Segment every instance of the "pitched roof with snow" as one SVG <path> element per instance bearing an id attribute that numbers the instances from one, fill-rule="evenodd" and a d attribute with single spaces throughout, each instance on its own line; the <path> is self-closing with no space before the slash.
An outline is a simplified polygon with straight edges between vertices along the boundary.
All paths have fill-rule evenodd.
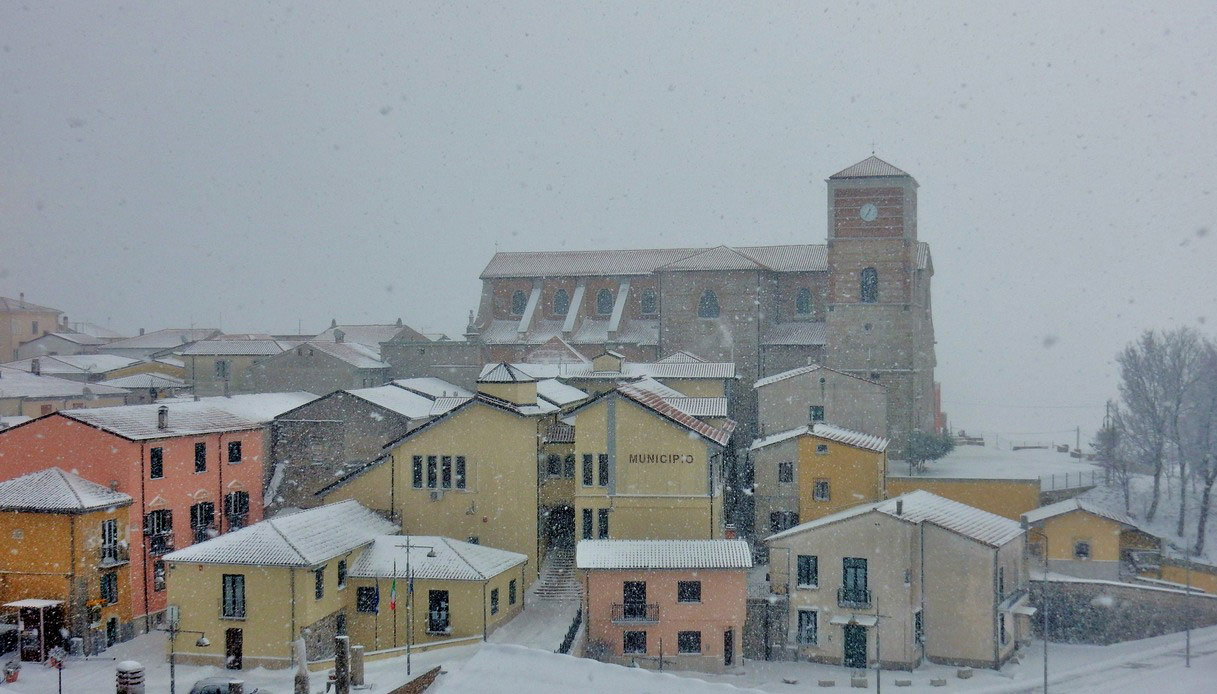
<path id="1" fill-rule="evenodd" d="M 1038 524 L 1047 519 L 1077 511 L 1081 511 L 1102 517 L 1132 528 L 1140 529 L 1140 525 L 1137 520 L 1124 513 L 1106 508 L 1094 502 L 1076 497 L 1034 509 L 1023 514 L 1024 518 L 1031 524 Z"/>
<path id="2" fill-rule="evenodd" d="M 381 360 L 378 348 L 373 348 L 367 345 L 354 342 L 335 342 L 309 341 L 300 346 L 310 347 L 334 357 L 353 367 L 363 369 L 388 369 L 389 365 Z"/>
<path id="3" fill-rule="evenodd" d="M 348 575 L 360 578 L 407 578 L 407 552 L 409 557 L 409 573 L 417 580 L 462 580 L 485 581 L 527 561 L 526 555 L 438 536 L 421 536 L 383 535 L 374 539 L 372 546 L 362 553 L 349 568 Z M 406 549 L 407 540 L 411 548 Z"/>
<path id="4" fill-rule="evenodd" d="M 420 394 L 394 385 L 385 385 L 377 387 L 347 390 L 349 394 L 410 419 L 422 419 L 432 416 L 432 411 L 436 400 Z"/>
<path id="5" fill-rule="evenodd" d="M 726 446 L 736 426 L 734 421 L 728 420 L 720 429 L 702 421 L 673 405 L 654 393 L 638 389 L 628 385 L 621 385 L 612 391 L 684 427 L 721 446 Z"/>
<path id="6" fill-rule="evenodd" d="M 720 245 L 664 266 L 663 270 L 680 271 L 720 271 L 743 270 L 760 270 L 765 268 L 754 260 L 729 247 Z"/>
<path id="7" fill-rule="evenodd" d="M 21 300 L 0 296 L 0 312 L 43 312 L 62 313 L 59 309 L 52 308 L 35 304 Z"/>
<path id="8" fill-rule="evenodd" d="M 154 439 L 222 432 L 248 430 L 260 428 L 259 422 L 237 416 L 204 402 L 184 401 L 162 401 L 156 404 L 133 405 L 84 409 L 61 410 L 56 414 L 91 425 L 130 440 Z M 158 411 L 160 407 L 167 407 L 169 411 L 166 429 L 158 428 Z"/>
<path id="9" fill-rule="evenodd" d="M 158 373 L 149 372 L 109 379 L 99 382 L 100 384 L 117 388 L 132 389 L 165 388 L 182 388 L 187 385 L 183 379 Z"/>
<path id="10" fill-rule="evenodd" d="M 687 351 L 677 351 L 668 355 L 661 359 L 656 363 L 701 363 L 707 361 Z"/>
<path id="11" fill-rule="evenodd" d="M 430 341 L 426 336 L 405 325 L 397 324 L 357 324 L 355 325 L 340 325 L 329 328 L 312 339 L 312 341 L 331 342 L 336 342 L 335 331 L 340 330 L 344 333 L 344 342 L 361 344 L 379 349 L 381 343 L 391 341 Z"/>
<path id="12" fill-rule="evenodd" d="M 57 467 L 52 467 L 0 482 L 0 511 L 21 511 L 75 513 L 129 505 L 133 500 L 130 496 L 87 480 Z"/>
<path id="13" fill-rule="evenodd" d="M 285 392 L 254 393 L 224 396 L 212 396 L 200 398 L 199 402 L 259 424 L 265 424 L 284 413 L 317 399 L 318 395 L 305 391 L 289 391 Z"/>
<path id="14" fill-rule="evenodd" d="M 214 339 L 202 340 L 189 345 L 180 352 L 184 355 L 249 356 L 275 355 L 284 351 L 289 345 L 270 338 L 238 338 L 221 336 Z"/>
<path id="15" fill-rule="evenodd" d="M 576 546 L 576 566 L 580 569 L 746 569 L 752 566 L 751 551 L 747 542 L 742 540 L 581 540 Z"/>
<path id="16" fill-rule="evenodd" d="M 1018 522 L 956 501 L 944 498 L 923 490 L 918 490 L 885 501 L 863 504 L 801 524 L 767 537 L 765 542 L 788 537 L 873 512 L 881 513 L 913 524 L 930 523 L 990 546 L 1001 546 L 1021 536 L 1023 532 Z M 897 514 L 898 504 L 901 508 Z"/>
<path id="17" fill-rule="evenodd" d="M 737 377 L 735 363 L 727 362 L 691 362 L 643 363 L 626 361 L 622 365 L 621 371 L 595 371 L 591 363 L 536 364 L 532 363 L 515 363 L 510 365 L 535 379 L 558 378 L 596 379 L 607 380 L 639 378 L 712 379 L 728 379 Z M 492 371 L 499 364 L 488 364 L 483 367 L 482 374 Z"/>
<path id="18" fill-rule="evenodd" d="M 786 322 L 773 324 L 765 327 L 762 336 L 762 345 L 797 345 L 810 346 L 827 344 L 827 334 L 826 323 L 820 322 L 798 321 L 800 322 Z"/>
<path id="19" fill-rule="evenodd" d="M 866 159 L 832 175 L 830 179 L 899 176 L 909 176 L 909 174 L 886 162 L 873 155 Z"/>
<path id="20" fill-rule="evenodd" d="M 103 353 L 103 354 L 46 355 L 10 362 L 3 366 L 31 371 L 33 359 L 39 359 L 39 372 L 52 375 L 60 374 L 104 373 L 139 363 L 139 359 Z"/>
<path id="21" fill-rule="evenodd" d="M 833 441 L 858 448 L 881 452 L 885 451 L 890 441 L 886 438 L 855 431 L 824 422 L 815 422 L 803 426 L 755 439 L 751 445 L 749 450 L 756 450 L 800 436 L 808 435 Z"/>
<path id="22" fill-rule="evenodd" d="M 460 397 L 469 398 L 473 397 L 474 393 L 457 385 L 435 377 L 417 377 L 413 378 L 399 379 L 393 381 L 393 385 L 433 398 L 448 397 Z"/>
<path id="23" fill-rule="evenodd" d="M 536 382 L 536 379 L 518 368 L 506 363 L 498 363 L 484 369 L 477 379 L 477 383 L 529 383 Z"/>
<path id="24" fill-rule="evenodd" d="M 727 408 L 727 398 L 723 397 L 669 397 L 663 399 L 669 404 L 693 417 L 717 418 L 726 417 L 728 413 Z"/>
<path id="25" fill-rule="evenodd" d="M 86 398 L 92 396 L 124 396 L 129 392 L 122 388 L 99 383 L 85 383 L 48 375 L 34 375 L 25 370 L 0 366 L 0 398 L 36 398 L 73 397 Z"/>
<path id="26" fill-rule="evenodd" d="M 179 329 L 167 328 L 116 341 L 108 344 L 105 349 L 169 349 L 200 340 L 204 340 L 219 334 L 219 330 L 215 328 L 199 328 Z"/>
<path id="27" fill-rule="evenodd" d="M 342 502 L 272 518 L 168 554 L 165 559 L 172 562 L 294 567 L 312 567 L 373 542 L 378 536 L 397 532 L 400 528 L 353 500 Z"/>
<path id="28" fill-rule="evenodd" d="M 858 376 L 815 364 L 800 367 L 766 377 L 756 381 L 753 388 L 757 389 L 773 383 L 779 382 L 791 378 L 821 370 L 827 371 L 846 376 L 867 382 L 879 387 L 885 387 L 883 385 Z"/>
<path id="29" fill-rule="evenodd" d="M 51 332 L 29 341 L 23 344 L 28 344 L 44 338 L 50 336 L 56 337 L 76 344 L 87 346 L 105 344 L 105 341 L 95 336 L 81 333 L 69 332 Z"/>
<path id="30" fill-rule="evenodd" d="M 581 389 L 565 384 L 558 380 L 550 378 L 537 381 L 538 396 L 560 407 L 564 407 L 587 399 L 590 395 Z"/>

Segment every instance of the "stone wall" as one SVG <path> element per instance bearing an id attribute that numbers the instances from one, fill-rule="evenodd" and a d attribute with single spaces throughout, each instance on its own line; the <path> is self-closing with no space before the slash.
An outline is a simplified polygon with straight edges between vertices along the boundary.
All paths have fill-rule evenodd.
<path id="1" fill-rule="evenodd" d="M 1047 585 L 1048 613 L 1048 629 L 1051 641 L 1103 645 L 1184 631 L 1190 619 L 1192 629 L 1217 624 L 1217 596 L 1193 593 L 1189 597 L 1185 591 L 1105 581 L 1072 580 L 1068 581 L 1050 581 Z M 1043 609 L 1043 581 L 1031 581 L 1031 602 L 1038 609 Z M 1037 613 L 1031 620 L 1033 630 L 1037 635 L 1042 634 L 1042 613 Z"/>

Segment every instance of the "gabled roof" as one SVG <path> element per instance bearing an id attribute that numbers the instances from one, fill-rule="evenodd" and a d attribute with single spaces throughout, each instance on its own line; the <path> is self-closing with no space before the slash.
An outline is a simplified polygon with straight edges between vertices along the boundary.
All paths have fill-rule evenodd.
<path id="1" fill-rule="evenodd" d="M 219 330 L 215 328 L 197 328 L 181 329 L 167 328 L 112 342 L 105 349 L 169 349 L 178 347 L 195 341 L 207 339 L 220 334 Z"/>
<path id="2" fill-rule="evenodd" d="M 528 362 L 537 363 L 559 363 L 574 362 L 585 363 L 589 361 L 586 357 L 560 336 L 555 335 L 527 353 L 525 357 Z"/>
<path id="3" fill-rule="evenodd" d="M 690 362 L 644 363 L 627 361 L 622 364 L 621 371 L 604 372 L 595 371 L 591 363 L 536 364 L 530 363 L 513 363 L 511 366 L 537 379 L 556 378 L 612 380 L 628 380 L 648 377 L 658 379 L 668 378 L 679 379 L 730 379 L 736 377 L 736 365 L 731 362 Z M 498 364 L 488 364 L 483 367 L 482 374 L 495 368 Z"/>
<path id="4" fill-rule="evenodd" d="M 104 373 L 139 363 L 139 359 L 103 353 L 101 354 L 52 355 L 39 356 L 6 363 L 4 366 L 31 371 L 33 359 L 39 359 L 39 371 L 48 374 L 81 374 L 90 373 L 97 374 Z"/>
<path id="5" fill-rule="evenodd" d="M 88 346 L 105 344 L 106 341 L 94 336 L 81 333 L 65 332 L 50 332 L 30 340 L 22 344 L 28 344 L 49 337 L 55 337 L 78 345 Z"/>
<path id="6" fill-rule="evenodd" d="M 63 313 L 59 309 L 51 308 L 16 299 L 0 296 L 0 312 L 41 312 Z"/>
<path id="7" fill-rule="evenodd" d="M 657 361 L 656 363 L 703 363 L 707 361 L 687 351 L 676 351 Z"/>
<path id="8" fill-rule="evenodd" d="M 310 347 L 334 357 L 353 367 L 361 369 L 387 369 L 390 365 L 381 360 L 378 346 L 374 348 L 357 342 L 336 342 L 310 341 L 296 347 Z"/>
<path id="9" fill-rule="evenodd" d="M 881 384 L 847 373 L 819 365 L 811 364 L 811 365 L 800 367 L 766 377 L 756 381 L 753 388 L 756 389 L 791 378 L 821 370 L 823 370 L 857 379 L 881 388 L 886 387 Z"/>
<path id="10" fill-rule="evenodd" d="M 1018 522 L 959 502 L 944 498 L 923 490 L 918 490 L 884 501 L 863 504 L 801 524 L 767 537 L 766 542 L 785 538 L 873 512 L 887 515 L 912 524 L 929 523 L 951 531 L 990 546 L 999 547 L 1019 537 L 1023 532 Z M 898 504 L 901 508 L 897 514 Z"/>
<path id="11" fill-rule="evenodd" d="M 0 482 L 0 511 L 19 511 L 77 513 L 129 505 L 133 500 L 130 496 L 84 479 L 79 476 L 56 467 L 52 467 Z"/>
<path id="12" fill-rule="evenodd" d="M 407 578 L 411 575 L 418 580 L 460 580 L 485 581 L 527 561 L 526 555 L 438 536 L 423 536 L 383 535 L 376 538 L 370 547 L 361 554 L 349 568 L 348 575 L 359 578 Z M 407 552 L 407 540 L 410 546 Z"/>
<path id="13" fill-rule="evenodd" d="M 346 392 L 353 396 L 371 403 L 409 419 L 424 419 L 431 416 L 435 403 L 435 399 L 420 394 L 394 385 L 386 385 L 377 387 L 347 390 Z"/>
<path id="14" fill-rule="evenodd" d="M 906 176 L 910 175 L 873 155 L 833 175 L 829 179 L 861 178 L 870 177 Z"/>
<path id="15" fill-rule="evenodd" d="M 60 416 L 87 424 L 129 440 L 142 440 L 255 429 L 260 427 L 258 422 L 239 417 L 204 402 L 184 401 L 162 402 L 156 404 L 132 405 L 86 409 L 61 410 L 49 416 Z M 158 409 L 163 406 L 169 408 L 168 425 L 165 429 L 158 428 Z"/>
<path id="16" fill-rule="evenodd" d="M 399 324 L 358 324 L 354 325 L 340 325 L 329 328 L 311 340 L 321 342 L 336 342 L 335 330 L 341 330 L 344 334 L 344 342 L 349 343 L 354 342 L 379 349 L 381 343 L 391 341 L 430 341 L 426 336 L 405 325 Z"/>
<path id="17" fill-rule="evenodd" d="M 393 385 L 402 388 L 433 398 L 448 397 L 459 397 L 470 398 L 474 396 L 473 392 L 459 386 L 435 377 L 417 377 L 415 378 L 398 379 L 393 381 Z"/>
<path id="18" fill-rule="evenodd" d="M 544 379 L 537 381 L 538 397 L 542 398 L 559 407 L 564 407 L 585 400 L 589 397 L 588 393 L 573 386 L 567 385 L 556 379 Z"/>
<path id="19" fill-rule="evenodd" d="M 576 566 L 580 569 L 746 569 L 752 566 L 751 551 L 747 542 L 742 540 L 581 540 L 576 546 Z"/>
<path id="20" fill-rule="evenodd" d="M 855 447 L 880 452 L 885 451 L 890 441 L 886 438 L 855 431 L 823 422 L 816 422 L 796 428 L 755 439 L 749 450 L 756 450 L 800 436 L 807 435 L 829 440 Z"/>
<path id="21" fill-rule="evenodd" d="M 720 245 L 664 266 L 660 269 L 671 271 L 720 271 L 743 270 L 758 270 L 765 269 L 762 265 L 731 248 Z"/>
<path id="22" fill-rule="evenodd" d="M 1133 529 L 1141 529 L 1138 521 L 1127 514 L 1109 509 L 1089 500 L 1075 497 L 1034 509 L 1023 514 L 1027 521 L 1032 524 L 1038 524 L 1047 519 L 1077 511 L 1081 511 L 1105 518 Z"/>
<path id="23" fill-rule="evenodd" d="M 124 389 L 110 386 L 103 383 L 87 383 L 46 375 L 35 375 L 23 370 L 0 365 L 0 398 L 16 398 L 20 397 L 31 398 L 78 397 L 83 399 L 92 396 L 124 396 L 129 392 Z"/>
<path id="24" fill-rule="evenodd" d="M 727 398 L 723 397 L 664 397 L 664 401 L 691 416 L 701 418 L 720 418 L 728 416 Z"/>
<path id="25" fill-rule="evenodd" d="M 273 355 L 283 352 L 289 345 L 270 338 L 231 338 L 222 336 L 214 339 L 202 340 L 189 345 L 180 352 L 184 355 L 250 356 Z"/>
<path id="26" fill-rule="evenodd" d="M 736 426 L 734 421 L 728 419 L 722 428 L 712 426 L 683 411 L 652 392 L 638 389 L 628 385 L 621 385 L 607 393 L 616 393 L 707 439 L 720 446 L 726 446 Z"/>
<path id="27" fill-rule="evenodd" d="M 183 388 L 187 386 L 183 379 L 163 374 L 150 372 L 109 379 L 99 382 L 99 384 L 118 388 L 130 389 L 169 388 Z"/>
<path id="28" fill-rule="evenodd" d="M 341 502 L 272 518 L 165 555 L 166 561 L 213 564 L 233 564 L 255 566 L 312 567 L 371 543 L 379 536 L 396 532 L 400 528 L 353 500 Z"/>
<path id="29" fill-rule="evenodd" d="M 71 327 L 77 333 L 110 340 L 124 339 L 127 336 L 111 329 L 91 322 L 84 321 L 82 322 L 72 322 Z"/>
<path id="30" fill-rule="evenodd" d="M 490 364 L 490 368 L 484 369 L 477 379 L 477 383 L 531 383 L 536 382 L 536 379 L 518 368 L 506 363 Z"/>
<path id="31" fill-rule="evenodd" d="M 287 392 L 253 393 L 224 396 L 212 396 L 200 398 L 197 402 L 219 409 L 241 418 L 260 424 L 266 424 L 280 415 L 317 399 L 318 395 L 305 391 L 287 391 Z"/>

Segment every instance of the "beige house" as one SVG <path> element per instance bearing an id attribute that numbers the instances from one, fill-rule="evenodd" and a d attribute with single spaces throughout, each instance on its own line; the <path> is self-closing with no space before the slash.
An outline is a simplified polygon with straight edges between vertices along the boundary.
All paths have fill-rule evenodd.
<path id="1" fill-rule="evenodd" d="M 885 501 L 857 506 L 795 527 L 768 537 L 771 591 L 789 596 L 785 656 L 861 669 L 879 661 L 884 668 L 911 669 L 926 661 L 998 669 L 1013 653 L 1017 642 L 1029 636 L 1028 578 L 1024 534 L 1018 522 L 919 490 Z"/>
<path id="2" fill-rule="evenodd" d="M 271 392 L 289 390 L 304 390 L 324 394 L 345 389 L 370 388 L 383 385 L 389 381 L 390 366 L 380 359 L 379 348 L 353 342 L 345 342 L 343 332 L 337 329 L 335 341 L 310 341 L 261 360 L 252 366 L 247 379 L 249 389 L 261 392 Z"/>
<path id="3" fill-rule="evenodd" d="M 758 380 L 753 387 L 757 395 L 758 423 L 763 436 L 789 430 L 815 422 L 826 421 L 848 429 L 879 436 L 887 436 L 887 390 L 883 385 L 861 377 L 814 364 L 790 370 Z"/>
<path id="4" fill-rule="evenodd" d="M 0 359 L 5 361 L 18 359 L 18 348 L 24 343 L 58 329 L 61 312 L 57 309 L 26 302 L 22 293 L 17 300 L 0 296 Z"/>
<path id="5" fill-rule="evenodd" d="M 38 417 L 63 409 L 76 409 L 122 405 L 127 403 L 129 390 L 97 383 L 88 384 L 47 375 L 37 375 L 24 370 L 0 366 L 0 416 L 15 416 Z"/>
<path id="6" fill-rule="evenodd" d="M 281 353 L 293 345 L 278 341 L 267 336 L 245 335 L 230 335 L 196 342 L 185 347 L 179 352 L 185 361 L 185 377 L 192 387 L 195 394 L 201 396 L 252 391 L 251 369 L 255 363 Z"/>

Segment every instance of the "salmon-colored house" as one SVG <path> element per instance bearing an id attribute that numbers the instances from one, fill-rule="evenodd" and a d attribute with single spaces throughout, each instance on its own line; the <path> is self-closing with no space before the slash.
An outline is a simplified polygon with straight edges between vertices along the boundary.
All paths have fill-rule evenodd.
<path id="1" fill-rule="evenodd" d="M 747 573 L 752 564 L 750 546 L 743 540 L 584 540 L 577 544 L 576 565 L 583 575 L 587 639 L 585 654 L 605 661 L 651 668 L 669 668 L 718 671 L 742 665 L 742 636 L 746 617 Z"/>
<path id="2" fill-rule="evenodd" d="M 162 405 L 138 405 L 91 409 L 64 410 L 0 431 L 0 470 L 5 478 L 58 467 L 113 490 L 127 494 L 134 500 L 129 509 L 130 591 L 135 630 L 140 634 L 158 625 L 166 605 L 165 564 L 159 557 L 169 552 L 260 520 L 263 514 L 262 485 L 263 430 L 259 424 L 203 403 L 186 401 Z"/>

